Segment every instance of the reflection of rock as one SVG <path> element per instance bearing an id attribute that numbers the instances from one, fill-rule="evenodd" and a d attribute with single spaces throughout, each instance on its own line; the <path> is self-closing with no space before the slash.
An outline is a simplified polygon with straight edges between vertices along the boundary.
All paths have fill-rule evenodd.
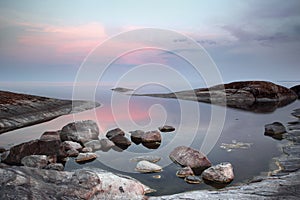
<path id="1" fill-rule="evenodd" d="M 119 135 L 117 135 L 110 139 L 116 146 L 124 150 L 128 148 L 131 144 L 130 140 L 123 136 Z"/>
<path id="2" fill-rule="evenodd" d="M 71 123 L 70 123 L 62 128 L 60 136 L 62 141 L 71 141 L 78 142 L 82 144 L 92 140 L 97 140 L 98 138 L 99 133 L 99 129 L 97 125 L 98 124 L 91 120 L 87 120 L 83 121 L 79 121 Z"/>
<path id="3" fill-rule="evenodd" d="M 158 147 L 162 144 L 159 142 L 145 142 L 147 143 L 142 143 L 143 146 L 149 149 L 155 149 L 160 148 Z"/>
<path id="4" fill-rule="evenodd" d="M 145 132 L 142 136 L 142 143 L 150 143 L 159 142 L 160 144 L 161 140 L 161 135 L 159 131 L 147 131 L 149 132 Z"/>
<path id="5" fill-rule="evenodd" d="M 184 178 L 188 176 L 194 176 L 194 173 L 190 167 L 186 167 L 179 169 L 176 173 L 177 176 L 181 178 Z"/>
<path id="6" fill-rule="evenodd" d="M 290 88 L 290 89 L 296 93 L 298 97 L 299 100 L 300 98 L 300 85 L 297 85 Z"/>
<path id="7" fill-rule="evenodd" d="M 76 162 L 81 163 L 92 161 L 96 159 L 97 157 L 98 156 L 94 153 L 79 153 L 79 154 L 75 159 Z"/>
<path id="8" fill-rule="evenodd" d="M 142 142 L 142 136 L 143 136 L 145 132 L 141 130 L 135 130 L 137 131 L 132 131 L 128 132 L 131 133 L 131 141 L 138 145 L 139 144 Z"/>
<path id="9" fill-rule="evenodd" d="M 110 139 L 116 136 L 125 136 L 125 132 L 119 128 L 114 128 L 116 129 L 109 130 L 106 135 L 107 138 Z"/>
<path id="10" fill-rule="evenodd" d="M 115 88 L 111 89 L 112 91 L 121 92 L 126 92 L 135 91 L 132 89 L 120 87 Z"/>
<path id="11" fill-rule="evenodd" d="M 141 156 L 135 157 L 129 160 L 136 162 L 142 161 L 143 160 L 148 161 L 154 163 L 155 163 L 161 160 L 161 157 L 153 155 L 150 155 L 146 156 Z"/>
<path id="12" fill-rule="evenodd" d="M 237 142 L 236 140 L 232 140 L 232 143 L 231 144 L 223 143 L 221 144 L 220 148 L 225 149 L 229 152 L 233 150 L 231 149 L 247 149 L 251 147 L 252 143 Z"/>
<path id="13" fill-rule="evenodd" d="M 89 147 L 93 150 L 91 151 L 96 151 L 101 149 L 101 144 L 100 140 L 92 140 L 84 144 L 85 147 Z"/>
<path id="14" fill-rule="evenodd" d="M 286 133 L 286 130 L 283 124 L 279 122 L 273 122 L 275 123 L 265 125 L 265 131 L 264 135 L 270 136 L 274 138 L 275 139 L 279 139 L 280 141 L 283 137 L 282 136 L 283 133 Z"/>
<path id="15" fill-rule="evenodd" d="M 162 171 L 162 169 L 159 165 L 152 163 L 148 161 L 142 160 L 143 161 L 139 161 L 136 166 L 136 171 L 138 171 L 142 173 L 149 173 L 158 172 Z"/>
<path id="16" fill-rule="evenodd" d="M 26 157 L 22 158 L 21 163 L 22 164 L 25 166 L 29 167 L 38 168 L 43 168 L 47 166 L 48 160 L 46 155 L 31 155 L 29 156 L 24 156 Z"/>
<path id="17" fill-rule="evenodd" d="M 270 82 L 262 81 L 246 81 L 242 82 L 234 82 L 223 85 L 218 85 L 208 88 L 202 88 L 193 90 L 176 92 L 175 93 L 155 94 L 133 94 L 136 96 L 147 96 L 167 98 L 175 98 L 202 102 L 215 104 L 222 105 L 226 105 L 230 107 L 256 112 L 273 112 L 277 107 L 281 107 L 286 105 L 292 102 L 297 99 L 297 95 L 291 90 L 282 86 Z"/>
<path id="18" fill-rule="evenodd" d="M 202 169 L 210 167 L 211 165 L 210 161 L 209 161 L 205 155 L 198 151 L 189 147 L 182 146 L 178 146 L 180 147 L 177 147 L 171 152 L 169 156 L 172 161 L 177 163 L 183 166 L 188 166 L 192 168 L 193 169 Z"/>
<path id="19" fill-rule="evenodd" d="M 2 162 L 12 165 L 20 165 L 21 163 L 21 159 L 25 157 L 25 156 L 36 155 L 41 155 L 54 156 L 58 158 L 58 160 L 62 160 L 67 156 L 65 151 L 61 145 L 61 142 L 57 140 L 48 141 L 38 140 L 31 140 L 33 141 L 26 142 L 12 147 L 7 154 L 6 158 L 3 159 Z"/>
<path id="20" fill-rule="evenodd" d="M 194 184 L 200 184 L 202 181 L 200 177 L 199 176 L 189 175 L 184 178 L 184 179 L 187 183 Z"/>
<path id="21" fill-rule="evenodd" d="M 175 131 L 175 128 L 169 125 L 165 125 L 161 127 L 159 127 L 159 130 L 162 132 L 170 132 Z"/>
<path id="22" fill-rule="evenodd" d="M 229 163 L 220 163 L 220 164 L 213 166 L 203 171 L 202 176 L 203 179 L 214 182 L 219 183 L 230 183 L 234 178 L 233 168 L 231 164 Z"/>
<path id="23" fill-rule="evenodd" d="M 144 194 L 150 191 L 150 189 L 138 181 L 126 176 L 116 175 L 112 173 L 101 170 L 93 169 L 82 169 L 72 172 L 49 170 L 43 170 L 35 168 L 21 167 L 7 167 L 5 168 L 0 168 L 0 178 L 1 182 L 0 193 L 0 199 L 41 199 L 45 200 L 62 199 L 72 199 L 76 200 L 83 199 L 142 199 L 144 198 Z"/>

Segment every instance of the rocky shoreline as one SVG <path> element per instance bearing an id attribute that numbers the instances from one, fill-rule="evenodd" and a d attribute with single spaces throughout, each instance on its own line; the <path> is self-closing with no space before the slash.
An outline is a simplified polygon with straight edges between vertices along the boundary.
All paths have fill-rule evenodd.
<path id="1" fill-rule="evenodd" d="M 6 132 L 14 130 L 20 128 L 44 122 L 51 120 L 60 116 L 83 111 L 91 109 L 100 106 L 100 104 L 96 102 L 92 102 L 76 100 L 73 101 L 69 100 L 56 99 L 31 95 L 15 93 L 4 91 L 0 91 L 0 134 Z"/>

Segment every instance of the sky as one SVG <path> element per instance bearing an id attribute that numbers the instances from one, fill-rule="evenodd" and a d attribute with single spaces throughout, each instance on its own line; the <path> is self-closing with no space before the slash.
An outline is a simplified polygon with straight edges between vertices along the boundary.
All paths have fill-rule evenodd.
<path id="1" fill-rule="evenodd" d="M 174 0 L 159 1 L 155 0 L 148 1 L 130 0 L 121 1 L 113 0 L 109 1 L 93 0 L 82 1 L 78 0 L 71 1 L 67 0 L 28 0 L 24 1 L 12 0 L 8 1 L 0 0 L 0 86 L 14 83 L 69 84 L 73 83 L 84 60 L 97 45 L 121 33 L 142 28 L 155 28 L 175 31 L 191 38 L 204 48 L 218 68 L 224 81 L 228 82 L 238 80 L 299 81 L 300 64 L 300 0 L 268 0 L 264 1 L 258 0 L 228 0 L 224 1 L 214 0 L 207 1 L 197 0 L 188 0 L 184 1 Z M 163 54 L 159 51 L 143 51 L 145 52 L 132 54 L 116 61 L 115 71 L 124 66 L 128 68 L 141 63 L 154 62 L 161 59 L 162 55 L 169 58 L 164 64 L 180 68 L 173 55 Z M 100 56 L 109 56 L 109 48 L 107 53 Z M 107 79 L 114 77 L 112 72 Z M 182 62 L 182 71 L 186 70 Z M 197 78 L 194 78 L 193 82 L 197 82 Z M 178 42 L 181 38 L 173 41 Z"/>

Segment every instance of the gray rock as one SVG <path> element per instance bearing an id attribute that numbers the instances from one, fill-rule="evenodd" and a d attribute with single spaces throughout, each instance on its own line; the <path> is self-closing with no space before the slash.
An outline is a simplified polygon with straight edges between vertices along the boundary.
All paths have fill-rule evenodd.
<path id="1" fill-rule="evenodd" d="M 129 160 L 136 162 L 142 161 L 143 160 L 148 161 L 154 163 L 155 163 L 161 160 L 161 157 L 152 155 L 147 155 L 149 156 L 145 155 L 147 156 L 141 156 L 135 157 Z"/>
<path id="2" fill-rule="evenodd" d="M 147 131 L 149 132 L 145 132 L 142 136 L 142 143 L 148 143 L 161 142 L 161 135 L 159 131 Z"/>
<path id="3" fill-rule="evenodd" d="M 67 156 L 70 157 L 77 157 L 79 155 L 79 151 L 75 149 L 71 149 L 67 151 Z"/>
<path id="4" fill-rule="evenodd" d="M 96 151 L 101 149 L 101 144 L 100 140 L 92 140 L 84 144 L 85 147 L 88 147 L 92 149 L 92 151 Z"/>
<path id="5" fill-rule="evenodd" d="M 60 142 L 60 131 L 48 131 L 46 132 L 45 132 L 41 135 L 40 140 L 48 141 L 51 140 L 59 140 Z"/>
<path id="6" fill-rule="evenodd" d="M 63 164 L 59 163 L 52 163 L 48 164 L 45 168 L 45 169 L 50 170 L 63 171 L 64 169 L 64 168 Z"/>
<path id="7" fill-rule="evenodd" d="M 147 173 L 160 172 L 162 171 L 162 167 L 159 166 L 159 165 L 152 163 L 148 161 L 143 160 L 138 162 L 135 169 L 136 169 L 136 171 L 143 173 Z"/>
<path id="8" fill-rule="evenodd" d="M 111 140 L 113 137 L 118 136 L 125 136 L 125 132 L 119 128 L 114 128 L 116 129 L 109 130 L 106 135 L 107 138 Z"/>
<path id="9" fill-rule="evenodd" d="M 171 152 L 169 156 L 172 161 L 177 163 L 181 165 L 182 166 L 188 166 L 192 168 L 193 169 L 199 169 L 197 168 L 203 169 L 207 168 L 211 166 L 211 163 L 204 154 L 196 150 L 189 147 L 182 146 L 178 146 L 180 147 L 177 147 Z"/>
<path id="10" fill-rule="evenodd" d="M 80 151 L 83 153 L 93 152 L 93 149 L 89 147 L 85 147 Z"/>
<path id="11" fill-rule="evenodd" d="M 279 122 L 273 122 L 275 123 L 265 125 L 265 133 L 264 133 L 265 135 L 273 137 L 275 139 L 282 139 L 282 134 L 286 132 L 286 130 L 283 124 Z"/>
<path id="12" fill-rule="evenodd" d="M 231 182 L 234 178 L 234 174 L 232 165 L 229 163 L 220 163 L 220 164 L 213 166 L 203 171 L 202 176 L 203 179 L 214 182 L 219 183 L 224 183 L 226 184 Z"/>
<path id="13" fill-rule="evenodd" d="M 47 156 L 45 155 L 29 155 L 31 156 L 27 156 L 23 158 L 22 157 L 21 164 L 28 167 L 39 168 L 43 168 L 47 166 L 48 162 Z"/>
<path id="14" fill-rule="evenodd" d="M 141 130 L 137 130 L 136 131 L 132 131 L 128 132 L 131 133 L 131 141 L 135 143 L 136 144 L 140 144 L 142 141 L 142 136 L 143 136 L 145 132 Z"/>
<path id="15" fill-rule="evenodd" d="M 61 145 L 65 148 L 66 152 L 68 150 L 75 150 L 79 151 L 83 148 L 82 145 L 77 142 L 69 141 L 64 141 Z"/>
<path id="16" fill-rule="evenodd" d="M 300 118 L 300 109 L 295 109 L 294 112 L 290 113 L 295 117 Z"/>
<path id="17" fill-rule="evenodd" d="M 107 151 L 111 149 L 111 148 L 115 146 L 115 144 L 113 142 L 106 138 L 104 138 L 100 140 L 101 148 L 102 151 Z"/>
<path id="18" fill-rule="evenodd" d="M 192 184 L 200 184 L 202 181 L 200 177 L 198 176 L 190 175 L 188 176 L 187 176 L 184 178 L 185 182 Z"/>
<path id="19" fill-rule="evenodd" d="M 78 142 L 82 144 L 92 140 L 97 140 L 99 135 L 99 129 L 97 123 L 91 120 L 87 120 L 83 121 L 79 121 L 71 123 L 67 125 L 62 128 L 60 136 L 62 141 L 71 141 Z"/>
<path id="20" fill-rule="evenodd" d="M 110 139 L 115 145 L 123 150 L 127 149 L 131 144 L 130 140 L 125 137 L 121 135 L 117 135 L 115 136 Z"/>
<path id="21" fill-rule="evenodd" d="M 49 170 L 44 170 L 35 168 L 19 167 L 7 167 L 5 168 L 0 168 L 0 199 L 41 199 L 45 200 L 66 199 L 72 200 L 89 199 L 115 199 L 119 200 L 128 199 L 143 199 L 145 193 L 152 191 L 148 187 L 136 180 L 126 176 L 116 175 L 112 173 L 101 170 L 93 169 L 82 169 L 72 172 Z"/>
<path id="22" fill-rule="evenodd" d="M 194 174 L 193 170 L 189 167 L 185 167 L 180 169 L 176 172 L 176 176 L 181 177 L 179 178 L 184 178 L 188 176 L 194 176 Z"/>
<path id="23" fill-rule="evenodd" d="M 159 130 L 162 132 L 171 132 L 175 131 L 175 128 L 173 126 L 167 125 L 163 125 L 165 126 L 159 127 Z"/>
<path id="24" fill-rule="evenodd" d="M 93 153 L 79 153 L 79 154 L 75 159 L 75 161 L 79 163 L 88 162 L 95 160 L 97 158 L 97 154 Z"/>

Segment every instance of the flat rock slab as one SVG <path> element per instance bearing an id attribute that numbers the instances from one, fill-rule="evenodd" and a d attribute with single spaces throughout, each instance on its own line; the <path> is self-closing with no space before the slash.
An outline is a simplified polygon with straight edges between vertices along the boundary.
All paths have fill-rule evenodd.
<path id="1" fill-rule="evenodd" d="M 24 94 L 15 93 L 4 91 L 0 91 L 0 134 L 9 131 L 24 127 L 51 120 L 60 116 L 72 113 L 79 112 L 90 109 L 100 106 L 99 103 L 84 101 L 76 101 L 57 99 L 37 96 Z"/>
<path id="2" fill-rule="evenodd" d="M 26 199 L 24 200 L 35 199 L 51 200 L 60 199 L 73 199 L 71 200 L 87 199 L 143 199 L 145 193 L 150 192 L 149 188 L 138 181 L 129 177 L 115 174 L 101 170 L 95 169 L 82 169 L 71 172 L 50 170 L 46 170 L 24 167 L 7 167 L 1 168 L 0 166 L 0 199 Z"/>

